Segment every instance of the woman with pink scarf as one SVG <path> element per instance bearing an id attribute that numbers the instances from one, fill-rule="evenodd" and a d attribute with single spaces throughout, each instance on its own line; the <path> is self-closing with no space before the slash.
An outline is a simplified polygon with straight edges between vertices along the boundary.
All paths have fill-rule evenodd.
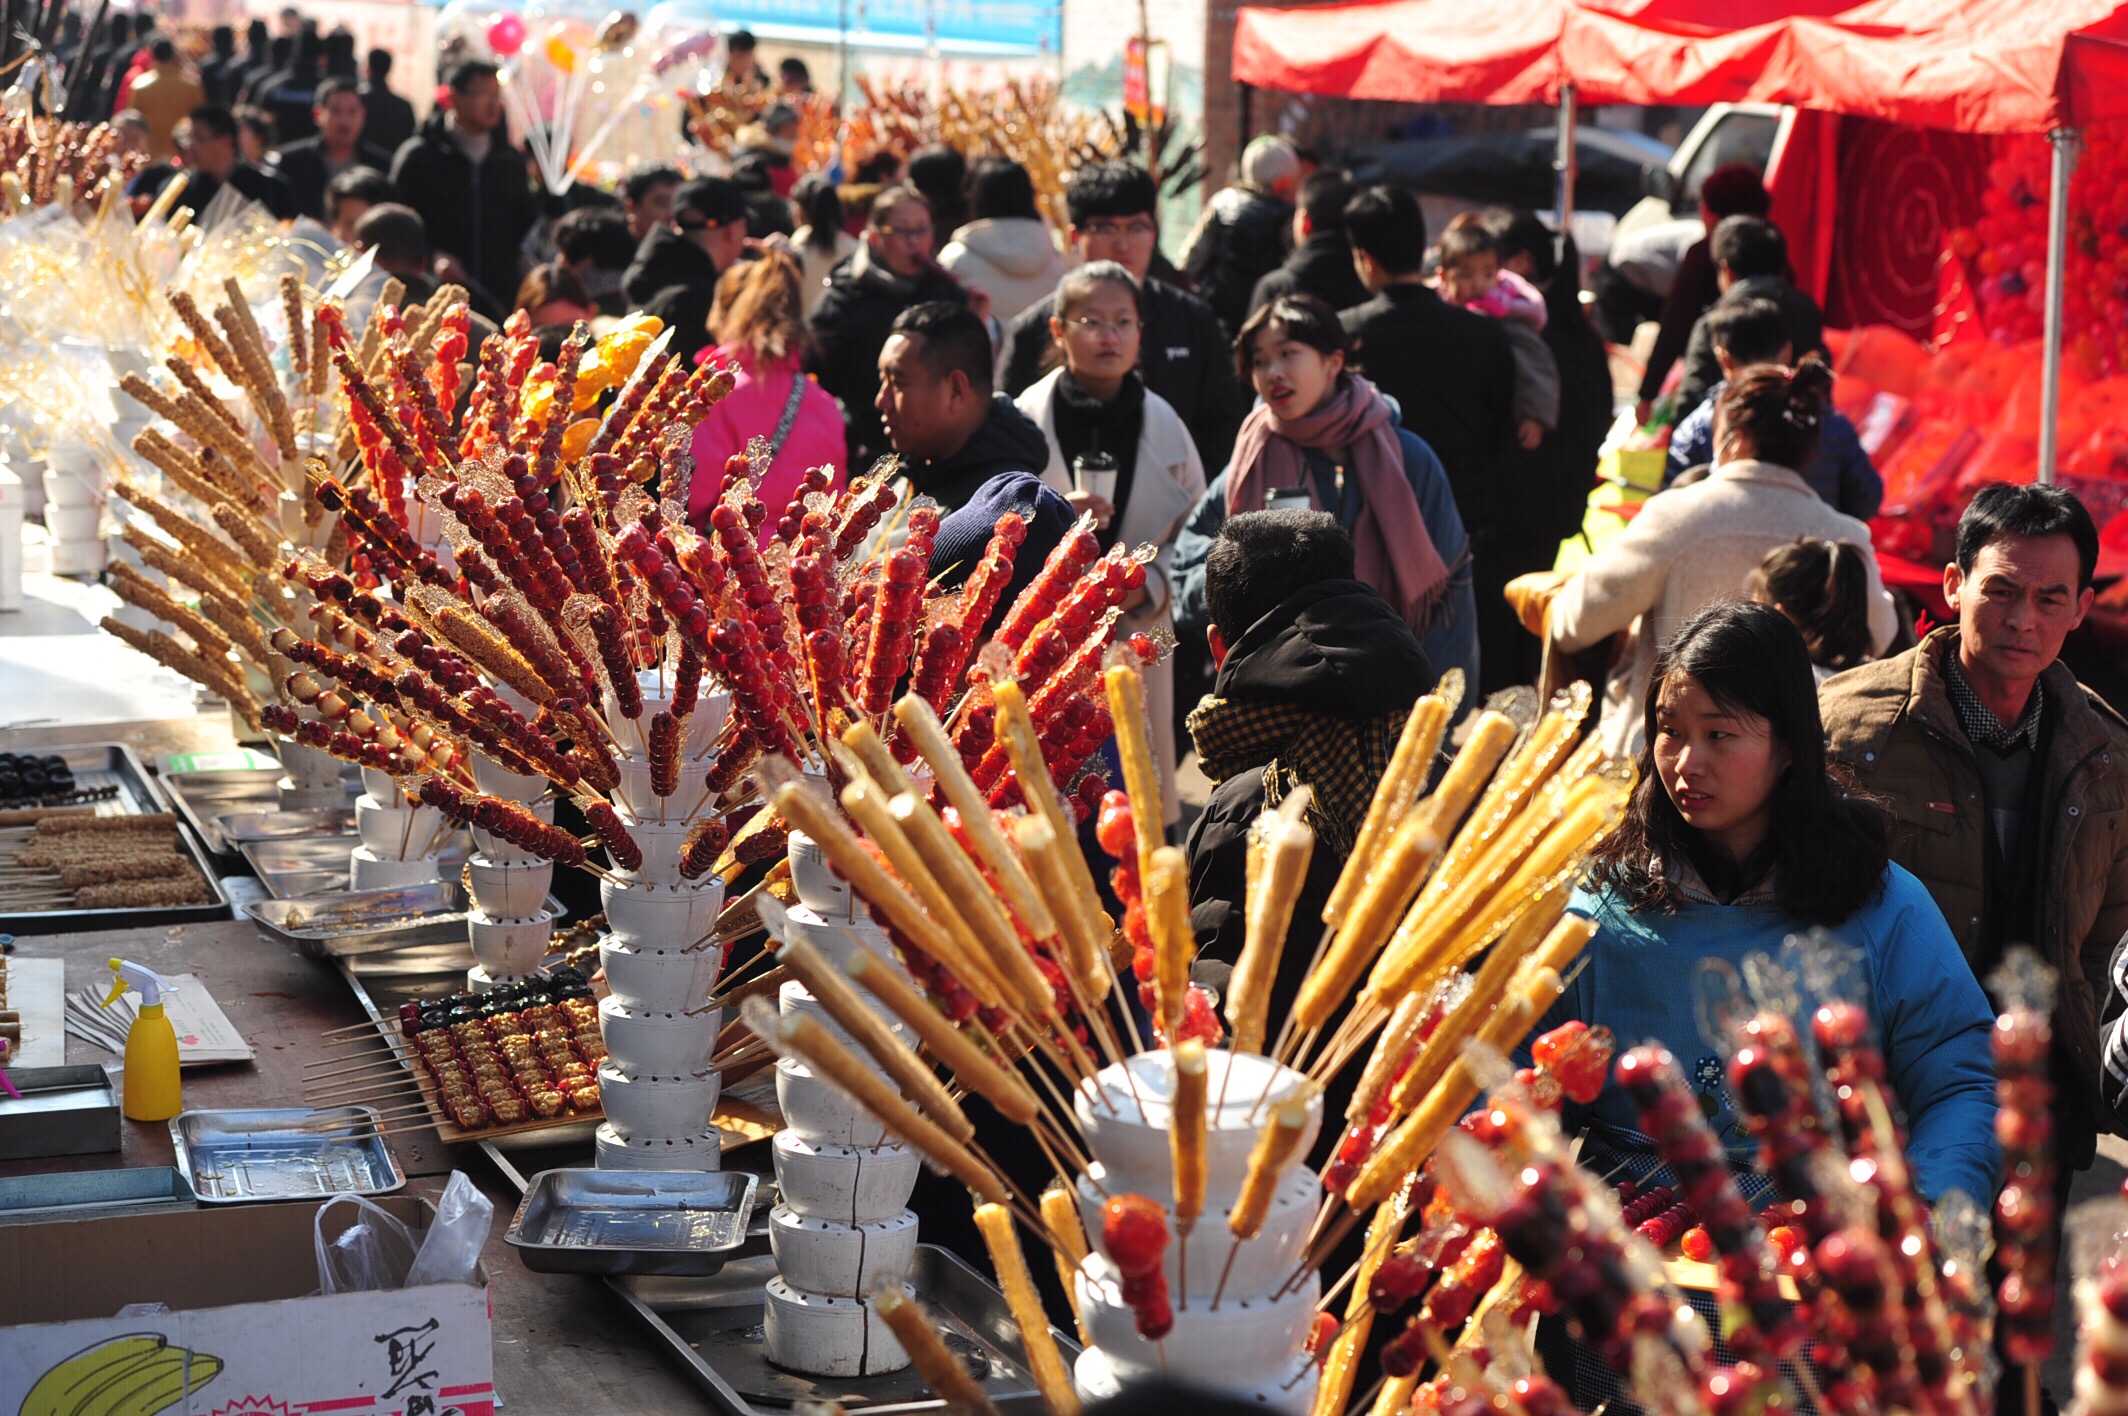
<path id="1" fill-rule="evenodd" d="M 1384 596 L 1417 635 L 1435 674 L 1462 667 L 1468 683 L 1477 684 L 1478 647 L 1467 535 L 1439 460 L 1422 439 L 1401 427 L 1396 406 L 1369 381 L 1345 368 L 1348 344 L 1337 314 L 1315 296 L 1295 295 L 1276 298 L 1249 317 L 1235 341 L 1237 369 L 1261 400 L 1242 426 L 1229 468 L 1214 482 L 1177 543 L 1173 576 L 1179 620 L 1202 601 L 1202 554 L 1224 517 L 1274 506 L 1307 506 L 1337 515 L 1355 544 L 1357 576 Z"/>

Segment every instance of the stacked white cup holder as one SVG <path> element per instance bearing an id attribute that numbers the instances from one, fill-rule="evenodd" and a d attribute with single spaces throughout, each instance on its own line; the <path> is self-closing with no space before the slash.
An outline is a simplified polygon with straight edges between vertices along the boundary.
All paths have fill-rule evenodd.
<path id="1" fill-rule="evenodd" d="M 105 474 L 95 447 L 83 441 L 69 440 L 52 445 L 42 477 L 45 496 L 44 518 L 50 544 L 51 573 L 62 576 L 89 576 L 103 570 L 107 552 L 99 531 L 105 500 Z"/>
<path id="2" fill-rule="evenodd" d="M 1266 1106 L 1291 1095 L 1306 1079 L 1262 1055 L 1207 1051 L 1206 1191 L 1203 1211 L 1186 1240 L 1175 1233 L 1169 1108 L 1175 1082 L 1171 1052 L 1155 1049 L 1106 1068 L 1079 1090 L 1073 1104 L 1094 1161 L 1077 1185 L 1081 1215 L 1092 1251 L 1076 1273 L 1077 1310 L 1090 1340 L 1074 1367 L 1076 1386 L 1087 1401 L 1106 1399 L 1131 1384 L 1166 1379 L 1273 1412 L 1305 1413 L 1313 1406 L 1318 1373 L 1305 1347 L 1322 1286 L 1319 1273 L 1287 1288 L 1301 1262 L 1320 1200 L 1320 1183 L 1304 1161 L 1321 1124 L 1321 1098 L 1315 1097 L 1295 1155 L 1277 1178 L 1268 1214 L 1256 1238 L 1236 1245 L 1226 1220 L 1241 1191 Z M 1136 1193 L 1164 1201 L 1170 1236 L 1164 1260 L 1175 1325 L 1157 1345 L 1138 1333 L 1134 1311 L 1122 1298 L 1120 1273 L 1106 1251 L 1101 1217 L 1107 1195 Z"/>
<path id="3" fill-rule="evenodd" d="M 282 811 L 345 807 L 346 789 L 342 779 L 340 761 L 324 750 L 306 746 L 291 739 L 279 739 L 275 748 L 287 773 L 276 783 Z"/>
<path id="4" fill-rule="evenodd" d="M 921 1164 L 913 1149 L 890 1142 L 879 1123 L 801 1065 L 787 1059 L 777 1065 L 776 1087 L 786 1126 L 774 1139 L 773 1156 L 781 1200 L 770 1214 L 770 1239 L 779 1274 L 766 1285 L 764 1356 L 779 1367 L 811 1375 L 841 1377 L 878 1375 L 902 1369 L 910 1360 L 867 1300 L 885 1284 L 904 1281 L 917 1244 L 917 1217 L 907 1207 Z M 838 967 L 855 949 L 866 949 L 891 962 L 891 947 L 808 837 L 792 831 L 788 847 L 799 905 L 787 911 L 787 928 Z M 783 1014 L 805 1013 L 844 1041 L 851 1041 L 800 983 L 784 983 L 778 998 Z M 887 1014 L 892 1031 L 903 1028 Z"/>
<path id="5" fill-rule="evenodd" d="M 725 895 L 721 878 L 683 879 L 679 871 L 690 823 L 681 817 L 700 794 L 700 773 L 683 750 L 680 792 L 662 803 L 650 790 L 646 735 L 650 716 L 665 708 L 654 673 L 647 676 L 643 716 L 637 724 L 622 718 L 610 695 L 606 707 L 623 751 L 617 758 L 623 784 L 612 804 L 643 856 L 639 869 L 601 883 L 601 897 L 610 930 L 599 949 L 610 993 L 600 1006 L 601 1029 L 609 1055 L 598 1074 L 605 1120 L 596 1131 L 596 1163 L 600 1169 L 713 1170 L 720 1168 L 721 1139 L 712 1119 L 721 1091 L 721 1075 L 710 1066 L 725 1010 L 707 1007 L 723 957 L 713 936 Z M 711 709 L 706 697 L 689 720 L 693 724 Z"/>
<path id="6" fill-rule="evenodd" d="M 553 861 L 536 858 L 515 845 L 475 829 L 475 851 L 467 860 L 465 874 L 471 898 L 467 924 L 476 964 L 468 972 L 468 989 L 479 993 L 538 971 L 549 950 L 555 919 L 546 906 L 554 869 Z M 509 772 L 481 754 L 473 755 L 474 784 L 483 794 L 522 803 L 543 820 L 553 820 L 553 802 L 546 797 L 546 779 Z"/>
<path id="7" fill-rule="evenodd" d="M 410 805 L 388 773 L 365 767 L 361 773 L 364 791 L 355 802 L 358 843 L 350 855 L 350 888 L 357 891 L 398 888 L 436 880 L 439 872 L 437 851 L 445 824 L 441 812 L 434 807 Z M 338 782 L 335 760 L 335 788 Z"/>

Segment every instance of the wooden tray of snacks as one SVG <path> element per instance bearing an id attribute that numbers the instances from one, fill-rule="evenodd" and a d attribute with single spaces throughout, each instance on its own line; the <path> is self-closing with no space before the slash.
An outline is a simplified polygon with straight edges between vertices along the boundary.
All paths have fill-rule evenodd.
<path id="1" fill-rule="evenodd" d="M 227 898 L 197 839 L 164 806 L 135 755 L 122 744 L 71 745 L 44 756 L 63 760 L 73 789 L 65 802 L 0 811 L 0 931 L 25 934 L 214 921 L 230 917 Z"/>
<path id="2" fill-rule="evenodd" d="M 582 971 L 562 966 L 519 985 L 482 994 L 458 993 L 400 1005 L 395 1015 L 372 1012 L 371 1020 L 326 1038 L 332 1055 L 306 1069 L 305 1096 L 312 1105 L 367 1104 L 378 1108 L 385 1133 L 433 1128 L 446 1144 L 475 1143 L 540 1132 L 543 1140 L 588 1139 L 604 1115 L 598 1104 L 596 1069 L 605 1056 L 595 999 Z"/>

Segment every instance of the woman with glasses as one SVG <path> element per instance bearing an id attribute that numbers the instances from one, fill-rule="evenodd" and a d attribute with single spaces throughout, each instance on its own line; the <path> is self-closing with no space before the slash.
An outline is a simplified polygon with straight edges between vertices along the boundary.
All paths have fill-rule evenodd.
<path id="1" fill-rule="evenodd" d="M 1155 546 L 1157 554 L 1143 585 L 1126 603 L 1118 634 L 1172 632 L 1167 572 L 1176 531 L 1205 486 L 1204 467 L 1186 426 L 1169 402 L 1147 390 L 1137 370 L 1143 332 L 1142 292 L 1125 267 L 1113 261 L 1094 261 L 1069 272 L 1057 287 L 1050 323 L 1054 367 L 1017 397 L 1017 408 L 1042 429 L 1050 455 L 1043 479 L 1069 499 L 1077 512 L 1093 514 L 1102 545 Z M 1145 673 L 1155 755 L 1161 772 L 1168 827 L 1179 819 L 1179 799 L 1173 787 L 1177 756 L 1172 665 L 1165 660 Z"/>

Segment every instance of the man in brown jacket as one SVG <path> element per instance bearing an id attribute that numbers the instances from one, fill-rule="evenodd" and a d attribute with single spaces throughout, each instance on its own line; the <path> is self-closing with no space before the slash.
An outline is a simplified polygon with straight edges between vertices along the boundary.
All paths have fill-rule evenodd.
<path id="1" fill-rule="evenodd" d="M 2060 973 L 2054 1023 L 2063 1175 L 2090 1164 L 2097 1131 L 2128 1127 L 2128 1107 L 2119 1111 L 2128 1065 L 2109 1077 L 2100 1029 L 2128 1004 L 2112 981 L 2114 953 L 2128 927 L 2128 722 L 2057 662 L 2062 643 L 2091 608 L 2099 538 L 2089 514 L 2073 496 L 2058 488 L 1996 484 L 1981 489 L 1959 523 L 1955 563 L 1945 569 L 1945 596 L 1959 623 L 1933 632 L 1911 651 L 1834 676 L 1820 691 L 1829 749 L 1895 815 L 1894 858 L 1925 883 L 1984 985 L 2010 945 L 2028 943 Z"/>

